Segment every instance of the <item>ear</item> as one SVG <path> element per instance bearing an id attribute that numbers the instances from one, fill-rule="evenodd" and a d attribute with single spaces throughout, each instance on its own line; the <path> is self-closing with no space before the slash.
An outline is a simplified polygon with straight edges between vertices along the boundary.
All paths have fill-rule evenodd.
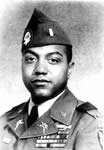
<path id="1" fill-rule="evenodd" d="M 69 64 L 69 65 L 67 77 L 69 78 L 72 72 L 73 68 L 75 64 L 76 63 L 72 62 L 70 63 Z"/>

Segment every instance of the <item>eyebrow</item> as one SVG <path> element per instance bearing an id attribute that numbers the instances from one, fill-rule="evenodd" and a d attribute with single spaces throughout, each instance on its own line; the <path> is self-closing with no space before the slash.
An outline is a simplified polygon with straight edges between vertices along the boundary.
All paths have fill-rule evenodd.
<path id="1" fill-rule="evenodd" d="M 54 54 L 59 55 L 62 57 L 64 56 L 59 52 L 51 52 L 47 54 L 50 55 L 56 55 Z"/>
<path id="2" fill-rule="evenodd" d="M 55 55 L 60 55 L 62 58 L 63 56 L 60 52 L 56 51 L 57 52 L 50 52 L 47 54 L 48 56 L 53 55 L 57 54 Z M 27 53 L 30 53 L 37 56 L 39 55 L 37 53 L 32 51 L 28 49 L 29 50 L 24 51 L 23 55 Z"/>
<path id="3" fill-rule="evenodd" d="M 31 53 L 31 54 L 35 55 L 36 53 L 28 49 L 29 50 L 25 50 L 23 53 L 23 55 L 27 53 Z"/>

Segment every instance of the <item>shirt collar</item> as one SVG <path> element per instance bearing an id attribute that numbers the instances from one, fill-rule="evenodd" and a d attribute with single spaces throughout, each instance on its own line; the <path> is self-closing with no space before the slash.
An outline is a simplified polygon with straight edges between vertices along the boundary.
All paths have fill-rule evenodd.
<path id="1" fill-rule="evenodd" d="M 53 98 L 48 100 L 40 105 L 38 107 L 38 112 L 40 118 L 44 113 L 48 111 L 58 98 L 63 94 L 65 90 L 60 93 L 60 94 Z M 30 115 L 32 107 L 35 105 L 32 100 L 32 99 L 31 97 L 29 102 L 28 109 L 28 115 Z"/>

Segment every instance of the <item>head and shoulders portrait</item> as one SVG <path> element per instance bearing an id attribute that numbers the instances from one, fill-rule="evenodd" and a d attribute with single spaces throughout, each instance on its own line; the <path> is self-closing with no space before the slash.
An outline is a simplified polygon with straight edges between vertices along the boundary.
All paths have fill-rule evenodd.
<path id="1" fill-rule="evenodd" d="M 89 150 L 103 150 L 104 129 L 102 124 L 102 116 L 96 106 L 88 99 L 86 94 L 84 99 L 80 97 L 80 90 L 78 90 L 79 85 L 83 87 L 83 81 L 88 77 L 88 81 L 84 82 L 85 89 L 82 89 L 82 93 L 86 91 L 86 93 L 90 90 L 94 91 L 94 98 L 96 94 L 96 90 L 92 89 L 96 85 L 92 85 L 94 78 L 90 84 L 90 74 L 94 76 L 96 70 L 100 69 L 98 65 L 101 60 L 97 60 L 103 51 L 98 52 L 97 48 L 101 45 L 100 39 L 97 38 L 101 36 L 101 28 L 100 19 L 96 17 L 103 12 L 104 8 L 97 3 L 92 6 L 92 3 L 70 2 L 35 2 L 31 1 L 26 3 L 21 3 L 21 8 L 19 4 L 17 10 L 11 9 L 11 12 L 15 12 L 17 18 L 14 19 L 13 23 L 15 25 L 16 31 L 12 29 L 8 29 L 13 25 L 9 22 L 14 18 L 14 14 L 4 22 L 9 21 L 7 33 L 4 34 L 13 37 L 6 42 L 9 51 L 8 59 L 12 56 L 11 62 L 13 63 L 13 67 L 11 66 L 12 70 L 10 70 L 12 73 L 11 86 L 8 82 L 9 91 L 13 88 L 12 84 L 16 85 L 15 89 L 19 88 L 16 82 L 18 75 L 16 66 L 18 63 L 16 62 L 17 57 L 20 62 L 21 78 L 21 82 L 23 82 L 25 89 L 29 94 L 27 100 L 19 103 L 11 109 L 6 111 L 0 118 L 0 150 L 16 150 L 49 149 Z M 20 38 L 20 46 L 14 49 L 13 48 L 18 45 L 17 38 L 16 40 L 17 34 Z M 21 86 L 19 93 L 23 96 L 24 90 Z M 97 14 L 96 12 L 97 8 L 101 8 Z M 8 97 L 8 103 L 10 103 L 10 97 Z M 97 24 L 94 23 L 98 20 Z M 9 79 L 9 75 L 6 79 Z M 77 92 L 79 92 L 79 97 L 77 93 Z M 100 61 L 95 63 L 95 61 Z M 20 54 L 16 54 L 20 52 Z M 15 99 L 13 99 L 14 103 Z"/>

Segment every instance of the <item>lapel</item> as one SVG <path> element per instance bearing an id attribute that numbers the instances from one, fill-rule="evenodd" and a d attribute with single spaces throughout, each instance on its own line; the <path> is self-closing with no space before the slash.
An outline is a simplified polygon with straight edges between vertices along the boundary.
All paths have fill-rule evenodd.
<path id="1" fill-rule="evenodd" d="M 22 108 L 21 109 L 22 111 L 19 110 L 20 113 L 17 112 L 16 115 L 12 116 L 10 116 L 8 124 L 9 128 L 11 128 L 11 129 L 16 135 L 18 137 L 21 139 L 33 137 L 43 136 L 53 134 L 58 132 L 58 130 L 55 124 L 55 122 L 58 122 L 67 126 L 71 125 L 72 120 L 76 107 L 81 104 L 79 103 L 78 102 L 78 101 L 68 89 L 66 89 L 66 90 L 60 98 L 56 101 L 48 112 L 47 112 L 42 116 L 35 122 L 29 127 L 31 128 L 27 128 L 27 124 L 26 122 L 27 118 L 28 102 L 24 104 Z M 10 119 L 11 118 L 13 119 Z"/>
<path id="2" fill-rule="evenodd" d="M 22 138 L 27 138 L 34 137 L 43 136 L 52 134 L 57 133 L 58 130 L 57 129 L 55 125 L 53 120 L 51 119 L 50 115 L 50 111 L 47 112 L 35 122 L 31 125 L 33 126 L 29 126 L 31 127 L 27 129 L 20 137 L 20 138 L 24 139 Z"/>
<path id="3" fill-rule="evenodd" d="M 9 130 L 10 129 L 12 132 L 13 133 L 18 137 L 20 137 L 21 134 L 25 131 L 26 127 L 27 114 L 28 106 L 29 101 L 27 102 L 22 104 L 16 107 L 15 107 L 6 114 L 7 122 L 6 128 L 7 126 Z"/>
<path id="4" fill-rule="evenodd" d="M 71 125 L 71 122 L 76 108 L 78 104 L 78 101 L 74 95 L 67 89 L 66 90 L 62 96 L 56 101 L 51 110 L 51 117 L 55 120 L 56 120 L 61 123 L 68 126 L 69 125 Z"/>
<path id="5" fill-rule="evenodd" d="M 14 135 L 15 133 L 15 136 L 20 138 L 21 139 L 25 138 L 34 137 L 42 136 L 50 134 L 57 133 L 57 129 L 54 124 L 54 122 L 51 118 L 50 115 L 50 111 L 47 112 L 35 122 L 29 127 L 31 128 L 27 128 L 27 120 L 28 114 L 27 116 L 28 109 L 28 105 L 29 101 L 22 106 L 22 107 L 17 110 L 14 110 L 16 109 L 10 111 L 9 113 L 8 111 L 7 118 L 7 122 L 8 122 L 6 126 L 6 128 L 7 126 L 9 130 L 10 128 L 10 132 L 11 130 Z"/>

